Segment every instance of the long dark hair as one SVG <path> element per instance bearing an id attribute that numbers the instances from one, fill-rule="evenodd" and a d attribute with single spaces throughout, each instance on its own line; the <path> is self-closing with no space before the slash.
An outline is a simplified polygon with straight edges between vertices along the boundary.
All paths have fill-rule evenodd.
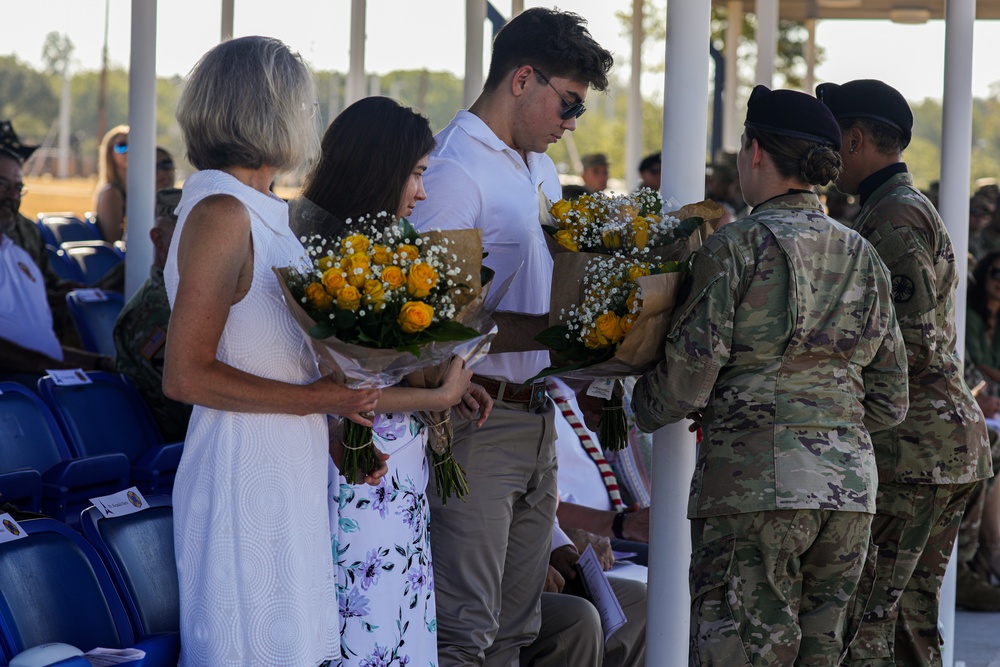
<path id="1" fill-rule="evenodd" d="M 988 275 L 993 264 L 1000 259 L 1000 250 L 988 253 L 976 264 L 971 277 L 968 288 L 967 306 L 973 310 L 981 318 L 984 323 L 988 323 L 991 316 L 988 310 L 988 297 L 986 291 L 986 284 L 989 279 Z"/>
<path id="2" fill-rule="evenodd" d="M 347 107 L 333 122 L 322 139 L 320 159 L 307 179 L 303 196 L 341 221 L 384 211 L 395 216 L 399 209 L 402 191 L 416 163 L 433 149 L 435 143 L 427 118 L 387 97 L 367 97 Z"/>

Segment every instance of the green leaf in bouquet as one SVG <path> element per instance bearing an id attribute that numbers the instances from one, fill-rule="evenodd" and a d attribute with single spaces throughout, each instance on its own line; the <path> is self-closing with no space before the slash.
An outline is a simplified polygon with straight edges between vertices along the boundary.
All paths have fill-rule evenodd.
<path id="1" fill-rule="evenodd" d="M 309 329 L 308 333 L 313 339 L 323 340 L 337 334 L 336 330 L 332 323 L 328 320 L 324 319 L 313 326 Z"/>
<path id="2" fill-rule="evenodd" d="M 655 275 L 669 273 L 675 273 L 681 270 L 682 266 L 682 263 L 675 260 L 667 260 L 658 265 L 656 268 L 651 271 L 651 275 Z"/>
<path id="3" fill-rule="evenodd" d="M 494 270 L 484 265 L 481 265 L 480 270 L 480 284 L 485 285 L 491 281 L 494 278 L 495 274 Z M 483 252 L 483 260 L 487 257 L 489 253 Z"/>
<path id="4" fill-rule="evenodd" d="M 355 326 L 358 318 L 356 314 L 350 310 L 336 309 L 334 321 L 337 329 L 342 330 L 349 329 Z"/>
<path id="5" fill-rule="evenodd" d="M 400 218 L 398 223 L 402 239 L 405 243 L 413 244 L 419 236 L 419 235 L 413 226 L 404 218 Z"/>
<path id="6" fill-rule="evenodd" d="M 566 325 L 557 325 L 545 329 L 535 336 L 535 340 L 547 348 L 554 350 L 558 352 L 568 350 L 572 347 L 572 341 L 570 336 L 569 329 Z"/>
<path id="7" fill-rule="evenodd" d="M 541 227 L 548 235 L 552 236 L 558 232 L 559 228 L 555 226 L 548 225 L 542 224 Z"/>
<path id="8" fill-rule="evenodd" d="M 423 332 L 425 338 L 429 341 L 438 342 L 467 340 L 480 335 L 479 331 L 455 321 L 446 321 L 442 322 L 434 323 Z"/>

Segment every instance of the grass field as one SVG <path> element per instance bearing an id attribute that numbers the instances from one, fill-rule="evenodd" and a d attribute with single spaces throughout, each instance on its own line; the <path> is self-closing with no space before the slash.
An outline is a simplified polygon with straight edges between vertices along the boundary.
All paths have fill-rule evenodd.
<path id="1" fill-rule="evenodd" d="M 96 185 L 96 178 L 57 179 L 42 177 L 42 178 L 25 178 L 25 186 L 28 192 L 21 200 L 20 212 L 33 220 L 39 212 L 71 212 L 82 218 L 84 214 L 93 210 Z M 298 195 L 300 189 L 277 187 L 274 192 L 286 199 Z"/>

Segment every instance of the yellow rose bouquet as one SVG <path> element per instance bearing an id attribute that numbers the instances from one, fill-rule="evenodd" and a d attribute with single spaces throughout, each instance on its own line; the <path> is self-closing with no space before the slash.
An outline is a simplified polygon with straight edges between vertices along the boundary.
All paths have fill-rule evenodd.
<path id="1" fill-rule="evenodd" d="M 550 326 L 535 338 L 550 349 L 551 366 L 540 375 L 554 374 L 569 378 L 596 380 L 588 392 L 606 399 L 599 434 L 602 447 L 613 451 L 627 445 L 627 427 L 623 405 L 623 388 L 620 378 L 645 372 L 661 359 L 669 322 L 691 253 L 712 233 L 724 209 L 710 201 L 686 206 L 665 215 L 660 194 L 645 187 L 630 195 L 591 194 L 574 201 L 561 200 L 553 204 L 540 199 L 540 221 L 551 240 L 554 265 L 550 304 Z"/>
<path id="2" fill-rule="evenodd" d="M 497 327 L 483 308 L 482 251 L 481 231 L 467 230 L 418 234 L 406 220 L 397 221 L 383 213 L 369 220 L 345 221 L 350 230 L 334 240 L 315 235 L 302 238 L 308 254 L 309 268 L 288 267 L 276 269 L 289 311 L 308 334 L 322 366 L 353 388 L 393 386 L 412 374 L 420 386 L 437 386 L 442 376 L 453 355 L 461 356 L 469 366 L 486 354 Z M 428 443 L 433 453 L 436 484 L 442 499 L 468 492 L 462 469 L 452 457 L 447 413 L 419 414 L 429 429 Z M 341 472 L 349 480 L 378 467 L 371 429 L 345 419 L 343 436 L 345 449 Z"/>

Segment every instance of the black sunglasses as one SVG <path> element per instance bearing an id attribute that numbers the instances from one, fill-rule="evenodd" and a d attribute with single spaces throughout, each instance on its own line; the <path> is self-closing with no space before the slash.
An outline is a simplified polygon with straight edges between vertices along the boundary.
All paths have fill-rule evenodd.
<path id="1" fill-rule="evenodd" d="M 537 68 L 533 69 L 540 79 L 557 93 L 563 105 L 563 110 L 560 116 L 563 120 L 568 120 L 572 118 L 578 118 L 585 113 L 586 108 L 583 102 L 569 102 L 563 96 L 551 83 L 547 77 L 539 70 Z"/>
<path id="2" fill-rule="evenodd" d="M 173 170 L 175 167 L 173 160 L 162 160 L 164 161 L 157 162 L 156 165 L 157 170 Z"/>

